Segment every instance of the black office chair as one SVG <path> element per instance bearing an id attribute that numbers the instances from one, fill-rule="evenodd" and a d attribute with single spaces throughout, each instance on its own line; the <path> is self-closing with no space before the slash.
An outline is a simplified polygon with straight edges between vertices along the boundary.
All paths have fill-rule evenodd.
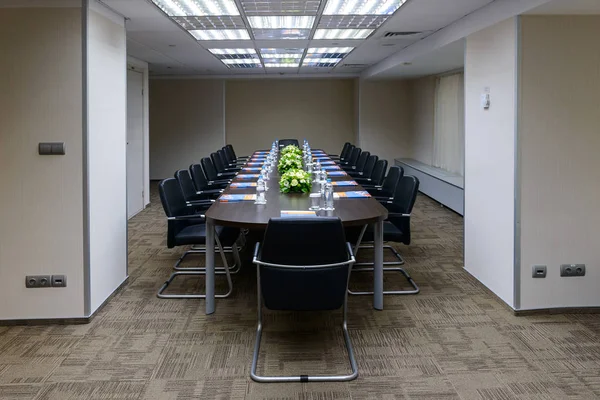
<path id="1" fill-rule="evenodd" d="M 393 199 L 382 203 L 388 210 L 388 217 L 384 224 L 383 240 L 387 242 L 404 243 L 402 244 L 409 245 L 411 241 L 410 216 L 418 194 L 419 182 L 418 178 L 411 176 L 404 176 L 399 182 Z M 421 291 L 410 275 L 402 267 L 385 267 L 387 265 L 403 265 L 405 262 L 395 248 L 389 245 L 385 245 L 384 248 L 390 250 L 399 261 L 389 261 L 384 263 L 384 272 L 393 271 L 400 272 L 406 279 L 413 289 L 407 290 L 384 291 L 383 294 L 396 294 L 401 295 L 416 294 Z M 360 234 L 354 249 L 354 254 L 356 257 L 360 248 L 373 248 L 373 244 L 367 245 L 362 243 L 374 241 L 374 234 L 371 226 L 365 226 Z M 353 268 L 354 272 L 368 271 L 373 272 L 373 263 L 369 262 L 357 262 Z M 364 295 L 373 294 L 373 292 L 356 292 L 350 291 L 351 294 L 358 295 Z"/>
<path id="2" fill-rule="evenodd" d="M 356 378 L 358 374 L 355 358 L 347 327 L 347 291 L 350 272 L 354 261 L 350 244 L 346 242 L 340 218 L 320 217 L 310 219 L 274 218 L 269 221 L 262 245 L 257 242 L 253 261 L 257 266 L 258 308 L 258 319 L 256 339 L 251 369 L 251 379 L 260 382 L 301 382 L 324 381 L 348 381 Z M 257 368 L 262 330 L 262 311 L 263 301 L 266 308 L 272 310 L 294 310 L 307 311 L 343 309 L 343 332 L 352 372 L 346 375 L 313 376 L 309 375 L 291 376 L 261 376 L 257 374 Z"/>
<path id="3" fill-rule="evenodd" d="M 205 157 L 201 159 L 202 169 L 206 177 L 210 184 L 221 183 L 230 183 L 235 174 L 228 174 L 218 173 L 213 163 L 209 157 Z"/>
<path id="4" fill-rule="evenodd" d="M 246 160 L 250 158 L 250 156 L 237 156 L 232 145 L 230 144 L 228 144 L 224 147 L 227 147 L 230 151 L 234 159 L 239 160 L 239 161 Z"/>
<path id="5" fill-rule="evenodd" d="M 182 169 L 175 172 L 174 176 L 181 188 L 185 200 L 188 205 L 200 210 L 203 211 L 207 210 L 214 202 L 214 194 L 220 193 L 220 190 L 214 190 L 207 193 L 197 190 L 191 177 L 189 170 Z"/>
<path id="6" fill-rule="evenodd" d="M 218 197 L 218 196 L 230 182 L 230 180 L 222 180 L 211 182 L 209 182 L 207 178 L 201 165 L 199 164 L 192 164 L 189 169 L 191 174 L 192 179 L 197 190 L 205 192 L 209 192 Z"/>
<path id="7" fill-rule="evenodd" d="M 301 147 L 299 145 L 299 141 L 296 139 L 280 139 L 278 142 L 279 148 L 281 149 L 289 145 L 293 145 L 297 147 Z"/>
<path id="8" fill-rule="evenodd" d="M 343 146 L 343 147 L 339 155 L 328 154 L 329 157 L 333 160 L 343 160 L 346 155 L 347 155 L 348 151 L 349 149 L 350 151 L 351 144 L 350 142 L 346 142 Z"/>
<path id="9" fill-rule="evenodd" d="M 235 167 L 244 165 L 247 161 L 246 159 L 236 160 L 234 155 L 230 148 L 226 146 L 225 145 L 222 149 L 224 153 L 223 154 L 227 163 L 227 165 L 231 167 Z"/>
<path id="10" fill-rule="evenodd" d="M 378 156 L 374 155 L 369 155 L 366 160 L 363 167 L 359 172 L 358 168 L 355 170 L 346 171 L 350 176 L 354 178 L 366 177 L 370 177 L 372 173 L 376 163 L 378 160 Z M 357 167 L 360 163 L 360 160 L 357 164 Z M 364 153 L 360 155 L 362 156 Z M 364 152 L 367 153 L 369 152 Z"/>
<path id="11" fill-rule="evenodd" d="M 342 170 L 343 169 L 347 172 L 353 171 L 354 172 L 362 172 L 370 156 L 370 152 L 369 151 L 365 151 L 360 153 L 360 155 L 354 165 L 348 165 L 342 166 Z"/>
<path id="12" fill-rule="evenodd" d="M 378 160 L 375 164 L 370 175 L 365 177 L 366 174 L 361 177 L 354 177 L 355 181 L 363 186 L 367 185 L 376 186 L 381 186 L 385 177 L 386 172 L 388 163 L 387 164 L 387 160 Z"/>
<path id="13" fill-rule="evenodd" d="M 383 200 L 385 201 L 393 199 L 398 183 L 403 176 L 404 172 L 403 168 L 399 166 L 394 166 L 390 168 L 388 173 L 381 186 L 377 185 L 375 186 L 367 185 L 363 185 L 363 188 L 367 191 L 374 197 L 379 200 Z"/>
<path id="14" fill-rule="evenodd" d="M 222 158 L 221 157 L 218 152 L 214 152 L 210 154 L 210 158 L 218 174 L 221 174 L 221 176 L 227 176 L 234 177 L 241 168 L 226 168 Z"/>
<path id="15" fill-rule="evenodd" d="M 173 248 L 178 246 L 201 245 L 206 245 L 206 228 L 204 214 L 194 214 L 192 208 L 188 206 L 183 196 L 180 185 L 175 178 L 169 178 L 159 182 L 159 194 L 168 222 L 167 229 L 167 248 Z M 215 227 L 215 240 L 223 261 L 223 271 L 227 277 L 228 285 L 228 291 L 224 294 L 219 294 L 214 297 L 228 297 L 232 291 L 232 284 L 229 267 L 223 249 L 223 245 L 230 247 L 235 246 L 240 233 L 239 229 L 223 227 Z M 163 294 L 172 281 L 179 276 L 198 276 L 204 274 L 203 267 L 193 271 L 179 271 L 173 272 L 160 288 L 157 294 L 159 298 L 176 299 L 185 299 L 206 298 L 205 294 Z M 176 265 L 180 264 L 181 258 Z"/>
<path id="16" fill-rule="evenodd" d="M 343 167 L 341 168 L 354 166 L 357 162 L 359 157 L 360 157 L 362 151 L 361 148 L 355 147 L 354 147 L 348 157 L 342 162 L 341 161 L 339 165 Z"/>

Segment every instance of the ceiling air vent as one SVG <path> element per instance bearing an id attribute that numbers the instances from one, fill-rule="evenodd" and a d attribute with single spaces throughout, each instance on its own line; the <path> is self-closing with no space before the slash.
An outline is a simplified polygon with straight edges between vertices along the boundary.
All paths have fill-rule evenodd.
<path id="1" fill-rule="evenodd" d="M 354 63 L 356 64 L 349 63 L 345 63 L 341 66 L 348 68 L 365 68 L 369 65 L 367 64 L 362 64 Z"/>
<path id="2" fill-rule="evenodd" d="M 382 36 L 385 38 L 406 38 L 417 37 L 423 34 L 423 32 L 417 31 L 409 31 L 407 32 L 387 32 Z"/>

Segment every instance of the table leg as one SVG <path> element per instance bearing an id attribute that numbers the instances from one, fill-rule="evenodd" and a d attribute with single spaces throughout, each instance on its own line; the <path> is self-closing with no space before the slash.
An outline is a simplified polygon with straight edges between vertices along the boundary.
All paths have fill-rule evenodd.
<path id="1" fill-rule="evenodd" d="M 213 221 L 207 217 L 206 222 L 206 269 L 205 282 L 206 304 L 206 314 L 211 314 L 215 312 L 215 235 L 215 229 Z"/>
<path id="2" fill-rule="evenodd" d="M 373 304 L 375 309 L 379 310 L 383 310 L 383 221 L 379 221 L 374 224 L 374 270 L 373 277 L 374 275 L 373 289 L 374 293 Z"/>

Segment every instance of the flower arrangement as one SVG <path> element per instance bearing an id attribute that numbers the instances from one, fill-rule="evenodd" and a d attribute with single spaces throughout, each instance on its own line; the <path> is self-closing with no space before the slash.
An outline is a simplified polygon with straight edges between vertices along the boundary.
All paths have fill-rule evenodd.
<path id="1" fill-rule="evenodd" d="M 280 153 L 282 156 L 288 154 L 296 154 L 300 156 L 302 156 L 302 150 L 296 146 L 294 145 L 288 145 L 281 150 Z"/>
<path id="2" fill-rule="evenodd" d="M 297 169 L 302 169 L 303 165 L 303 161 L 302 156 L 295 153 L 288 152 L 288 153 L 281 156 L 278 165 L 278 170 L 280 174 L 284 174 L 286 172 L 290 170 Z"/>
<path id="3" fill-rule="evenodd" d="M 301 193 L 310 193 L 312 185 L 311 174 L 301 169 L 293 169 L 289 170 L 282 175 L 280 179 L 280 191 L 283 193 L 288 193 L 292 192 Z"/>

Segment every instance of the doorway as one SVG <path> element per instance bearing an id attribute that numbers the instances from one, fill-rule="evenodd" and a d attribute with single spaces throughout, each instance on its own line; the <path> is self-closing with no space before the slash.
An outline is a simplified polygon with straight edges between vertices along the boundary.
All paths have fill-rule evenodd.
<path id="1" fill-rule="evenodd" d="M 144 108 L 143 73 L 133 70 L 128 70 L 127 73 L 127 202 L 128 218 L 132 217 L 144 209 Z"/>

